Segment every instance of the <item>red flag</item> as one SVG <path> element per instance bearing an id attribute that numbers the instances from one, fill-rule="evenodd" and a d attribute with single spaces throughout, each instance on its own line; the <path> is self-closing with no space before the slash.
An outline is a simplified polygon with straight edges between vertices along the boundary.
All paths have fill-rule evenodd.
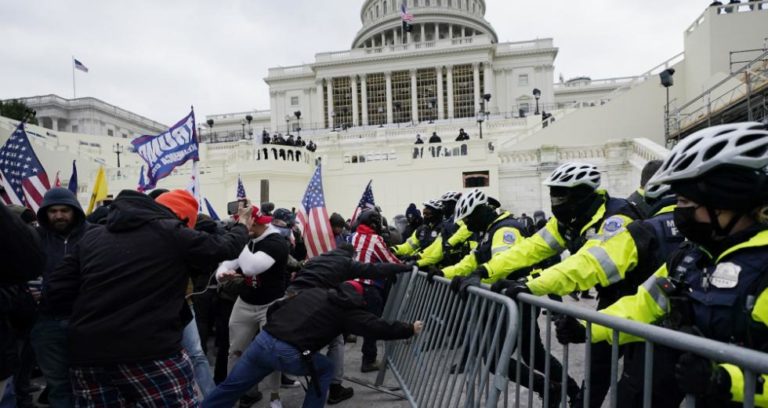
<path id="1" fill-rule="evenodd" d="M 311 179 L 300 206 L 297 217 L 303 232 L 308 255 L 307 257 L 311 258 L 335 248 L 335 241 L 325 205 L 321 173 L 321 166 L 318 165 L 314 174 Z"/>
<path id="2" fill-rule="evenodd" d="M 61 183 L 59 175 L 59 173 L 61 172 L 57 171 L 54 182 L 54 187 L 61 187 Z"/>

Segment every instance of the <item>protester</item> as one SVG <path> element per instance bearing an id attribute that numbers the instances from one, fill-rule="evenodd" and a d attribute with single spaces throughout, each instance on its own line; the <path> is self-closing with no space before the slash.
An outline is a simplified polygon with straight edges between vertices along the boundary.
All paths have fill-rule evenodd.
<path id="1" fill-rule="evenodd" d="M 0 205 L 0 257 L 3 261 L 3 269 L 0 275 L 0 401 L 5 393 L 6 387 L 16 368 L 16 340 L 13 333 L 14 327 L 19 320 L 28 317 L 26 313 L 20 314 L 17 306 L 28 302 L 30 296 L 25 287 L 26 282 L 35 278 L 44 272 L 45 258 L 40 240 L 34 230 L 30 227 L 18 216 L 4 206 Z"/>
<path id="2" fill-rule="evenodd" d="M 70 367 L 67 343 L 68 325 L 70 321 L 70 309 L 52 307 L 48 300 L 49 281 L 54 271 L 62 262 L 66 255 L 71 254 L 89 230 L 100 228 L 86 221 L 86 217 L 75 195 L 66 188 L 53 188 L 46 193 L 41 206 L 36 213 L 40 225 L 37 230 L 40 236 L 46 260 L 46 266 L 42 275 L 42 295 L 39 305 L 39 315 L 31 333 L 31 341 L 38 364 L 45 377 L 49 392 L 47 396 L 52 407 L 72 407 L 74 403 L 69 371 Z"/>
<path id="3" fill-rule="evenodd" d="M 351 242 L 351 236 L 348 231 L 346 223 L 344 219 L 340 214 L 336 213 L 332 213 L 330 217 L 330 222 L 334 237 L 335 241 L 337 247 L 345 243 Z"/>
<path id="4" fill-rule="evenodd" d="M 216 277 L 220 282 L 235 279 L 243 279 L 244 283 L 233 309 L 229 323 L 230 343 L 228 370 L 231 372 L 259 329 L 267 323 L 267 310 L 271 304 L 284 295 L 286 279 L 286 266 L 290 251 L 289 244 L 272 224 L 272 217 L 265 214 L 257 206 L 250 206 L 252 221 L 249 231 L 250 241 L 241 251 L 238 257 L 222 263 L 216 271 Z M 279 394 L 281 376 L 278 371 L 268 377 L 267 387 L 270 392 L 270 404 L 273 408 L 281 406 Z M 241 400 L 241 405 L 249 405 L 261 399 L 257 389 L 253 389 L 250 395 L 245 395 Z"/>
<path id="5" fill-rule="evenodd" d="M 308 408 L 323 407 L 330 388 L 334 370 L 332 361 L 318 352 L 326 345 L 344 332 L 390 340 L 407 338 L 422 332 L 423 322 L 386 322 L 365 311 L 360 284 L 346 283 L 334 289 L 312 288 L 277 303 L 270 309 L 268 323 L 246 350 L 245 354 L 230 375 L 202 404 L 207 408 L 230 408 L 242 393 L 274 371 L 281 370 L 292 374 L 312 377 L 302 406 Z"/>
<path id="6" fill-rule="evenodd" d="M 89 230 L 70 254 L 49 277 L 47 297 L 51 309 L 71 314 L 69 329 L 69 347 L 72 369 L 73 388 L 77 406 L 169 406 L 195 406 L 197 402 L 193 389 L 192 368 L 188 357 L 181 347 L 184 313 L 190 313 L 184 298 L 188 280 L 188 264 L 232 258 L 238 254 L 247 241 L 247 227 L 251 222 L 250 214 L 242 212 L 240 222 L 244 225 L 233 225 L 225 235 L 211 235 L 193 230 L 198 211 L 197 201 L 187 191 L 175 190 L 165 194 L 165 206 L 138 192 L 126 190 L 120 193 L 110 208 L 105 227 Z"/>

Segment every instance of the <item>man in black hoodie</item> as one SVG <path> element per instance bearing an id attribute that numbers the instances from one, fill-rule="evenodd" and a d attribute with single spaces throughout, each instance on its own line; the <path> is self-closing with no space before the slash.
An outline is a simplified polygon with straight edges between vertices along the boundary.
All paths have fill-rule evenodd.
<path id="1" fill-rule="evenodd" d="M 180 344 L 184 325 L 181 314 L 190 312 L 184 300 L 190 264 L 224 260 L 238 255 L 248 240 L 246 227 L 234 224 L 225 235 L 212 235 L 191 229 L 197 217 L 198 203 L 187 191 L 177 190 L 165 193 L 164 206 L 137 191 L 124 190 L 110 206 L 105 227 L 89 230 L 70 254 L 50 276 L 45 295 L 52 310 L 71 312 L 69 327 L 69 346 L 74 394 L 78 406 L 195 406 L 191 363 Z M 250 224 L 250 214 L 241 214 L 240 223 Z"/>
<path id="2" fill-rule="evenodd" d="M 39 225 L 38 232 L 42 242 L 46 263 L 42 275 L 42 295 L 39 306 L 39 316 L 31 333 L 31 341 L 39 365 L 45 377 L 49 391 L 49 400 L 52 408 L 68 408 L 74 406 L 72 391 L 69 376 L 69 357 L 67 349 L 67 327 L 70 314 L 70 309 L 51 307 L 48 300 L 47 291 L 51 274 L 59 266 L 66 255 L 70 254 L 86 232 L 94 228 L 101 228 L 87 222 L 85 215 L 75 195 L 66 188 L 53 188 L 44 195 L 43 202 L 37 213 Z"/>
<path id="3" fill-rule="evenodd" d="M 362 286 L 354 282 L 348 282 L 335 289 L 314 288 L 305 290 L 295 296 L 275 303 L 269 310 L 268 323 L 250 345 L 241 359 L 224 382 L 206 398 L 203 404 L 205 408 L 230 408 L 239 396 L 270 373 L 277 370 L 295 375 L 312 376 L 310 388 L 306 393 L 303 408 L 320 408 L 324 406 L 333 374 L 333 363 L 318 351 L 344 332 L 388 340 L 408 338 L 422 331 L 423 322 L 387 322 L 366 311 L 362 295 Z"/>

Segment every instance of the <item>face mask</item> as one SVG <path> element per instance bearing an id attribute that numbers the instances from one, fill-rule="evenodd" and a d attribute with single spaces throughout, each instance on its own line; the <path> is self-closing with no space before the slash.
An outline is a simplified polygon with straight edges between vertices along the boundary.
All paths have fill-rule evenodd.
<path id="1" fill-rule="evenodd" d="M 674 222 L 680 233 L 690 241 L 712 250 L 716 245 L 713 235 L 714 230 L 712 224 L 699 222 L 695 220 L 695 212 L 698 207 L 676 207 L 673 214 Z"/>

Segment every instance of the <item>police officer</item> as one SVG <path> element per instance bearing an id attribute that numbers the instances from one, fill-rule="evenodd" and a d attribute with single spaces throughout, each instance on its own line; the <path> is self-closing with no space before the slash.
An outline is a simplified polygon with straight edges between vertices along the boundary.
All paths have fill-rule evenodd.
<path id="1" fill-rule="evenodd" d="M 441 232 L 443 217 L 443 205 L 441 201 L 437 200 L 430 200 L 423 203 L 424 207 L 422 211 L 424 221 L 404 243 L 395 247 L 393 253 L 399 257 L 412 257 L 416 255 L 423 249 L 425 249 L 433 243 Z"/>
<path id="2" fill-rule="evenodd" d="M 440 235 L 431 245 L 422 251 L 416 264 L 421 268 L 434 265 L 443 266 L 454 265 L 469 253 L 471 247 L 477 244 L 472 239 L 473 234 L 466 226 L 463 221 L 454 219 L 456 205 L 463 193 L 452 191 L 444 193 L 440 200 L 443 205 L 443 210 L 444 220 Z"/>
<path id="3" fill-rule="evenodd" d="M 619 230 L 611 237 L 585 251 L 579 251 L 574 255 L 542 271 L 533 273 L 527 281 L 497 281 L 491 289 L 514 297 L 519 293 L 532 293 L 536 295 L 563 295 L 576 290 L 588 290 L 592 287 L 612 287 L 621 294 L 632 294 L 640 284 L 662 265 L 670 254 L 683 242 L 683 238 L 674 225 L 673 214 L 675 199 L 668 186 L 655 186 L 644 191 L 645 207 L 656 214 L 651 219 L 634 221 Z M 644 356 L 644 347 L 640 344 L 624 348 L 624 374 L 619 384 L 619 406 L 624 407 L 642 403 Z M 671 360 L 665 358 L 673 351 L 659 347 L 655 351 L 653 407 L 677 407 L 680 403 L 669 405 L 674 399 L 672 395 L 680 393 L 668 376 L 672 368 L 663 364 Z M 562 318 L 556 321 L 558 328 L 580 323 L 571 318 Z M 571 339 L 563 338 L 566 344 Z"/>
<path id="4" fill-rule="evenodd" d="M 649 184 L 667 183 L 677 195 L 677 206 L 674 211 L 675 226 L 689 241 L 676 251 L 658 271 L 639 287 L 635 295 L 625 297 L 604 310 L 605 313 L 647 323 L 660 323 L 674 329 L 698 333 L 708 338 L 763 351 L 768 349 L 768 230 L 764 218 L 768 195 L 768 132 L 763 124 L 748 122 L 710 127 L 690 135 L 677 145 Z M 680 391 L 697 395 L 698 400 L 709 406 L 730 406 L 731 401 L 743 401 L 743 374 L 738 367 L 728 364 L 717 364 L 690 353 L 684 353 L 677 361 L 675 373 Z M 592 325 L 592 341 L 612 340 L 611 330 L 597 325 Z M 755 400 L 757 406 L 768 405 L 768 387 L 759 387 Z M 620 342 L 638 341 L 632 336 L 621 333 Z"/>
<path id="5" fill-rule="evenodd" d="M 605 258 L 598 249 L 591 249 L 624 229 L 633 219 L 640 218 L 636 208 L 624 199 L 610 197 L 606 191 L 598 189 L 601 181 L 600 173 L 594 164 L 571 162 L 559 166 L 544 182 L 550 189 L 553 217 L 537 233 L 490 260 L 485 266 L 491 283 L 509 277 L 514 278 L 526 276 L 530 273 L 524 269 L 566 250 L 583 262 L 582 269 L 587 271 L 598 268 L 610 269 L 598 261 L 584 262 L 589 259 Z M 607 343 L 594 345 L 591 356 L 592 380 L 590 407 L 600 407 L 609 387 L 611 350 Z M 599 296 L 598 309 L 615 302 L 621 295 L 619 288 L 613 285 L 597 287 Z M 596 252 L 594 256 L 586 257 L 578 252 Z"/>

